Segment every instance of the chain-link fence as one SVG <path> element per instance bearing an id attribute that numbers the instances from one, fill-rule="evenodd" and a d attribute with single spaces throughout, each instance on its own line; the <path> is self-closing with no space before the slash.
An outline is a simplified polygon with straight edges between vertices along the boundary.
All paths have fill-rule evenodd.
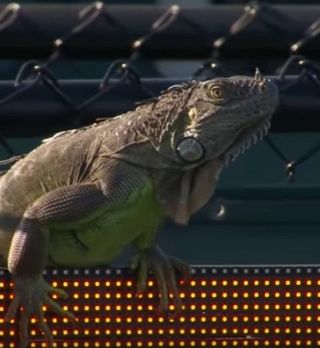
<path id="1" fill-rule="evenodd" d="M 0 14 L 0 45 L 5 58 L 34 58 L 22 64 L 12 82 L 2 82 L 0 87 L 2 131 L 10 135 L 24 132 L 18 125 L 21 121 L 39 135 L 60 127 L 80 126 L 91 121 L 98 116 L 108 117 L 126 110 L 136 101 L 157 94 L 162 89 L 175 82 L 155 64 L 149 63 L 150 70 L 144 75 L 146 58 L 190 58 L 208 56 L 206 60 L 187 73 L 188 77 L 202 79 L 237 73 L 251 74 L 255 65 L 263 66 L 265 73 L 273 75 L 281 87 L 284 110 L 280 109 L 273 126 L 273 131 L 314 131 L 317 124 L 317 95 L 319 68 L 313 63 L 297 53 L 304 53 L 318 59 L 318 6 L 305 7 L 276 6 L 254 3 L 243 6 L 229 6 L 201 8 L 185 8 L 175 5 L 167 8 L 154 6 L 107 6 L 99 1 L 86 6 L 78 5 L 21 5 L 14 3 L 2 7 Z M 71 63 L 73 59 L 78 58 L 91 58 L 116 59 L 107 66 L 99 81 L 60 81 L 59 64 L 70 63 L 75 77 L 81 77 L 81 69 Z M 269 140 L 270 147 L 288 167 L 288 176 L 293 177 L 293 168 L 304 161 L 316 152 L 315 148 L 297 160 L 291 160 Z M 290 89 L 308 94 L 308 104 L 301 97 L 300 106 L 296 98 L 290 94 Z M 3 138 L 2 143 L 10 155 L 14 152 Z M 154 81 L 144 82 L 145 77 L 153 76 Z M 113 90 L 116 94 L 116 102 L 112 104 L 107 98 L 114 100 Z M 290 73 L 296 76 L 287 78 Z M 42 110 L 45 104 L 47 111 Z M 308 108 L 307 116 L 304 108 Z"/>
<path id="2" fill-rule="evenodd" d="M 319 126 L 318 118 L 319 102 L 318 96 L 319 82 L 319 69 L 313 61 L 319 59 L 319 6 L 293 6 L 283 5 L 275 6 L 257 2 L 242 5 L 201 7 L 163 6 L 125 6 L 105 5 L 101 2 L 95 2 L 88 5 L 75 4 L 65 5 L 34 5 L 13 3 L 0 7 L 0 46 L 3 57 L 9 59 L 29 59 L 23 63 L 11 63 L 14 67 L 10 69 L 3 65 L 9 75 L 17 70 L 17 64 L 21 64 L 13 80 L 0 82 L 1 145 L 8 155 L 17 153 L 3 136 L 43 135 L 67 127 L 76 127 L 92 122 L 95 118 L 112 116 L 133 107 L 134 102 L 158 94 L 160 90 L 187 78 L 202 79 L 235 74 L 252 74 L 254 67 L 258 66 L 280 85 L 281 91 L 281 104 L 272 126 L 272 132 L 314 132 Z M 289 181 L 294 181 L 295 169 L 317 154 L 320 145 L 316 143 L 304 153 L 295 158 L 288 155 L 270 137 L 267 141 L 271 151 L 283 162 Z M 180 64 L 181 59 L 190 59 L 188 70 L 185 66 L 179 79 L 172 79 L 169 73 Z M 92 74 L 96 79 L 82 79 L 85 70 L 90 70 L 90 66 L 100 65 Z M 168 67 L 168 62 L 158 61 L 162 58 L 178 59 Z M 66 77 L 77 78 L 72 81 L 64 79 L 63 72 L 69 69 Z M 87 59 L 86 63 L 79 63 L 79 59 Z"/>

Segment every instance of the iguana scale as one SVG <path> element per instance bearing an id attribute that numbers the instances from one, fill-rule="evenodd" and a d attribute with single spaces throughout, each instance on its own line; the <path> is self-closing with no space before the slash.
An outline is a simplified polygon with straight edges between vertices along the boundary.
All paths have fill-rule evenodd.
<path id="1" fill-rule="evenodd" d="M 160 293 L 160 309 L 167 310 L 169 301 L 168 293 L 172 293 L 177 308 L 181 305 L 175 274 L 175 269 L 185 274 L 189 268 L 182 261 L 167 256 L 154 242 L 157 230 L 166 217 L 172 218 L 178 224 L 187 224 L 191 216 L 205 204 L 213 194 L 221 169 L 247 147 L 265 135 L 270 125 L 270 120 L 278 102 L 278 90 L 275 84 L 257 72 L 253 78 L 245 77 L 220 78 L 199 82 L 192 82 L 170 88 L 158 97 L 140 104 L 135 110 L 109 120 L 76 130 L 63 132 L 46 141 L 10 168 L 0 181 L 0 256 L 7 260 L 7 266 L 13 277 L 15 288 L 15 296 L 8 310 L 6 319 L 13 319 L 21 308 L 20 321 L 21 348 L 28 347 L 28 325 L 30 317 L 34 315 L 49 344 L 52 345 L 53 337 L 44 319 L 42 308 L 44 304 L 57 313 L 73 320 L 73 314 L 63 310 L 50 296 L 51 292 L 65 297 L 64 291 L 52 287 L 43 280 L 42 272 L 47 265 L 83 266 L 104 265 L 110 263 L 127 245 L 132 244 L 137 252 L 134 264 L 138 272 L 138 291 L 144 291 L 148 271 L 152 271 L 156 277 Z"/>

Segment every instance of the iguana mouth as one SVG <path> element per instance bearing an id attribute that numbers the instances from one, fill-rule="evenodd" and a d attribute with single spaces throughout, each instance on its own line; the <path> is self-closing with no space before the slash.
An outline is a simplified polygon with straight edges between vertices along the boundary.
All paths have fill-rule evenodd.
<path id="1" fill-rule="evenodd" d="M 240 132 L 236 139 L 230 147 L 221 155 L 224 165 L 227 166 L 231 162 L 235 160 L 239 155 L 244 153 L 247 150 L 254 144 L 261 140 L 267 135 L 270 128 L 271 122 L 269 117 L 268 119 L 261 121 L 257 124 L 246 128 Z"/>

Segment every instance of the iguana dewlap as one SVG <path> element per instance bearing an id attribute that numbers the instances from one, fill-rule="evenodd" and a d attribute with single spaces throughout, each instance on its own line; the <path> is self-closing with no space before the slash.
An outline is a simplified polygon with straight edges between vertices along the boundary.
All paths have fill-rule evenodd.
<path id="1" fill-rule="evenodd" d="M 15 297 L 7 313 L 7 319 L 13 319 L 19 309 L 23 308 L 20 318 L 20 347 L 28 347 L 28 323 L 31 315 L 35 315 L 48 342 L 52 345 L 52 336 L 44 318 L 42 305 L 46 304 L 52 310 L 73 320 L 72 314 L 63 310 L 50 296 L 51 291 L 63 296 L 65 292 L 51 287 L 43 280 L 42 273 L 46 265 L 89 266 L 109 264 L 130 243 L 136 248 L 137 254 L 134 265 L 138 270 L 138 291 L 144 290 L 148 270 L 153 271 L 159 285 L 161 309 L 168 309 L 169 292 L 173 294 L 175 305 L 180 305 L 175 269 L 185 274 L 187 266 L 179 260 L 167 257 L 155 243 L 155 236 L 160 224 L 168 217 L 181 224 L 187 224 L 191 216 L 203 206 L 212 196 L 221 170 L 225 164 L 265 135 L 270 125 L 270 120 L 278 102 L 278 90 L 274 83 L 264 78 L 257 72 L 254 78 L 242 77 L 221 78 L 171 87 L 160 96 L 145 102 L 132 111 L 118 117 L 76 130 L 62 132 L 48 140 L 14 165 L 0 180 L 0 256 L 5 258 L 15 284 Z"/>

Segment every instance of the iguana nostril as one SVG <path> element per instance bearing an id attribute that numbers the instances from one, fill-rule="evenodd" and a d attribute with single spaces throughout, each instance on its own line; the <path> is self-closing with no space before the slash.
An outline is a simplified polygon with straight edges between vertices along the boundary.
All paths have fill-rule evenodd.
<path id="1" fill-rule="evenodd" d="M 178 144 L 176 149 L 180 157 L 185 161 L 189 162 L 193 162 L 201 160 L 204 156 L 205 152 L 203 147 L 201 143 L 199 141 L 192 137 L 188 137 L 183 139 L 178 143 Z"/>

